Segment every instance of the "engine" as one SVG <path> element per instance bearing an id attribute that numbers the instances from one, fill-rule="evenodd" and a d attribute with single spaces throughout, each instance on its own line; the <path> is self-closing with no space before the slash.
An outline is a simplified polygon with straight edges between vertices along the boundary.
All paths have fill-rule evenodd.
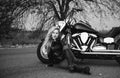
<path id="1" fill-rule="evenodd" d="M 98 45 L 97 42 L 97 35 L 85 32 L 81 32 L 83 33 L 76 33 L 72 35 L 72 41 L 71 45 L 73 50 L 84 51 L 90 51 L 93 50 L 91 51 L 98 50 L 103 50 L 107 48 L 101 45 Z"/>
<path id="2" fill-rule="evenodd" d="M 71 46 L 72 44 L 72 49 L 82 51 L 86 51 L 90 43 L 91 39 L 90 40 L 90 36 L 87 32 L 84 32 L 80 33 L 76 33 L 72 35 L 72 42 Z"/>

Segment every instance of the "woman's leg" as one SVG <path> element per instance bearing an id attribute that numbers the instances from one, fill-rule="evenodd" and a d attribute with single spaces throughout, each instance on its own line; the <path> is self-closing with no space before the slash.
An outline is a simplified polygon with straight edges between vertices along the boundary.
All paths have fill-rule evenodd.
<path id="1" fill-rule="evenodd" d="M 48 66 L 53 66 L 54 62 L 54 58 L 53 53 L 51 50 L 48 54 L 49 62 Z"/>
<path id="2" fill-rule="evenodd" d="M 90 73 L 90 69 L 87 65 L 87 67 L 82 67 L 76 64 L 74 64 L 80 62 L 78 58 L 77 60 L 76 58 L 70 49 L 68 45 L 65 45 L 63 48 L 65 52 L 66 58 L 68 63 L 69 71 L 74 72 L 72 71 L 77 72 L 82 72 L 86 74 L 90 74 L 88 75 L 92 74 Z"/>
<path id="3" fill-rule="evenodd" d="M 63 49 L 65 52 L 66 58 L 68 61 L 68 65 L 71 65 L 75 63 L 79 63 L 80 61 L 80 60 L 76 58 L 71 50 L 70 51 L 69 45 L 64 45 Z"/>

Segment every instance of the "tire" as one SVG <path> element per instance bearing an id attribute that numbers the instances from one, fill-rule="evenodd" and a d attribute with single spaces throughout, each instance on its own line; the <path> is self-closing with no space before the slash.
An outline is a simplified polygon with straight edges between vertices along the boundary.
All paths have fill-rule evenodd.
<path id="1" fill-rule="evenodd" d="M 116 60 L 120 65 L 120 57 L 117 57 Z"/>
<path id="2" fill-rule="evenodd" d="M 120 38 L 117 42 L 118 46 L 117 47 L 118 50 L 120 50 Z M 116 56 L 116 60 L 120 65 L 120 56 Z"/>
<path id="3" fill-rule="evenodd" d="M 41 51 L 40 50 L 43 43 L 44 42 L 40 42 L 37 48 L 37 56 L 42 63 L 47 64 L 49 63 L 49 61 L 48 57 L 44 57 Z"/>
<path id="4" fill-rule="evenodd" d="M 43 41 L 40 43 L 39 44 L 37 48 L 37 56 L 40 61 L 45 64 L 48 64 L 49 63 L 49 59 L 47 55 L 48 54 L 46 54 L 40 50 L 43 43 Z M 57 64 L 64 60 L 65 56 L 64 58 L 64 54 L 59 57 L 54 59 L 54 64 Z"/>

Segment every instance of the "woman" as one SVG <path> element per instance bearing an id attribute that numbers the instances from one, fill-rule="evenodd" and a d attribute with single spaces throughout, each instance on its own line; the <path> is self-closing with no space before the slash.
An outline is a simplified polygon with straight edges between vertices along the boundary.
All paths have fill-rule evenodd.
<path id="1" fill-rule="evenodd" d="M 55 57 L 62 54 L 63 50 L 62 44 L 60 38 L 60 32 L 58 27 L 52 27 L 48 32 L 47 36 L 46 37 L 43 45 L 44 47 L 47 51 L 45 52 L 48 52 L 49 63 L 48 66 L 53 66 L 54 61 Z"/>
<path id="2" fill-rule="evenodd" d="M 46 40 L 46 47 L 48 51 L 46 52 L 48 52 L 48 56 L 50 63 L 49 62 L 48 66 L 53 66 L 54 56 L 55 58 L 54 54 L 57 50 L 57 54 L 58 52 L 59 54 L 63 52 L 64 50 L 66 58 L 68 63 L 68 67 L 70 72 L 82 72 L 88 74 L 90 74 L 90 68 L 89 67 L 85 67 L 83 68 L 79 67 L 76 63 L 79 63 L 81 61 L 77 59 L 76 58 L 72 52 L 70 48 L 70 43 L 69 45 L 68 41 L 69 43 L 68 38 L 71 38 L 71 33 L 69 29 L 68 28 L 66 36 L 62 41 L 60 38 L 60 32 L 58 27 L 52 27 L 54 28 L 50 29 L 45 40 Z"/>

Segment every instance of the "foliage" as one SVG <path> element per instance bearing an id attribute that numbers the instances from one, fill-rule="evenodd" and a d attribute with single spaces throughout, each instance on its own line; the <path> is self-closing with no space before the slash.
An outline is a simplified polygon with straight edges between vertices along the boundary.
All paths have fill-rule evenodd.
<path id="1" fill-rule="evenodd" d="M 63 20 L 68 20 L 68 18 L 70 22 L 73 22 L 73 24 L 78 23 L 76 22 L 85 21 L 83 22 L 90 24 L 93 28 L 97 28 L 104 27 L 102 28 L 107 28 L 111 29 L 110 28 L 115 26 L 119 26 L 120 22 L 119 24 L 120 16 L 120 1 L 118 0 L 45 0 L 43 6 L 46 8 L 42 8 L 46 11 L 42 11 L 41 15 L 45 16 L 44 17 L 39 19 L 41 19 L 43 20 L 38 23 L 40 24 L 39 27 L 40 32 L 42 28 L 45 29 L 50 27 L 54 25 L 56 21 Z M 109 21 L 113 21 L 110 23 L 112 23 L 109 27 Z M 114 20 L 115 18 L 116 22 L 114 24 Z M 50 12 L 53 12 L 51 15 Z M 97 24 L 94 24 L 95 23 Z"/>
<path id="2" fill-rule="evenodd" d="M 11 38 L 7 39 L 7 38 L 2 39 L 0 43 L 2 45 L 16 45 L 19 44 L 17 45 L 31 44 L 38 44 L 41 40 L 42 39 L 45 37 L 46 33 L 47 32 L 42 32 L 42 34 L 41 34 L 38 32 L 24 31 L 19 30 L 19 33 L 18 31 L 14 31 L 10 32 Z"/>
<path id="3" fill-rule="evenodd" d="M 30 8 L 28 7 L 36 6 L 36 4 L 39 4 L 35 1 L 37 0 L 0 0 L 0 39 L 4 38 L 4 37 L 8 36 L 8 35 L 12 28 L 11 29 L 11 25 L 14 19 L 15 19 L 19 16 L 20 16 L 28 9 Z"/>
<path id="4" fill-rule="evenodd" d="M 118 0 L 0 0 L 0 41 L 4 39 L 14 39 L 12 35 L 11 34 L 12 31 L 18 31 L 17 33 L 21 31 L 22 30 L 18 30 L 18 28 L 22 28 L 24 26 L 23 24 L 19 25 L 22 17 L 26 18 L 28 18 L 24 16 L 25 13 L 32 14 L 37 13 L 35 14 L 39 17 L 39 21 L 37 25 L 38 26 L 36 31 L 33 33 L 36 33 L 36 35 L 29 36 L 24 38 L 23 40 L 27 40 L 30 38 L 34 38 L 38 37 L 42 30 L 43 29 L 47 28 L 48 30 L 51 26 L 55 25 L 55 22 L 61 20 L 66 20 L 70 19 L 68 20 L 75 23 L 78 22 L 82 21 L 81 20 L 91 25 L 97 21 L 90 20 L 96 18 L 100 23 L 104 22 L 103 18 L 107 18 L 108 14 L 111 17 L 116 18 L 120 20 L 120 1 Z M 16 28 L 13 28 L 12 25 L 16 24 Z M 103 25 L 104 24 L 99 24 L 101 25 L 97 27 L 102 27 Z M 90 13 L 92 13 L 94 17 L 91 17 Z M 22 20 L 25 21 L 26 21 L 26 19 Z M 36 9 L 37 11 L 33 10 Z M 90 22 L 92 21 L 92 23 Z M 19 35 L 18 37 L 20 37 Z M 17 40 L 16 38 L 15 40 Z M 90 18 L 92 19 L 89 19 Z"/>

